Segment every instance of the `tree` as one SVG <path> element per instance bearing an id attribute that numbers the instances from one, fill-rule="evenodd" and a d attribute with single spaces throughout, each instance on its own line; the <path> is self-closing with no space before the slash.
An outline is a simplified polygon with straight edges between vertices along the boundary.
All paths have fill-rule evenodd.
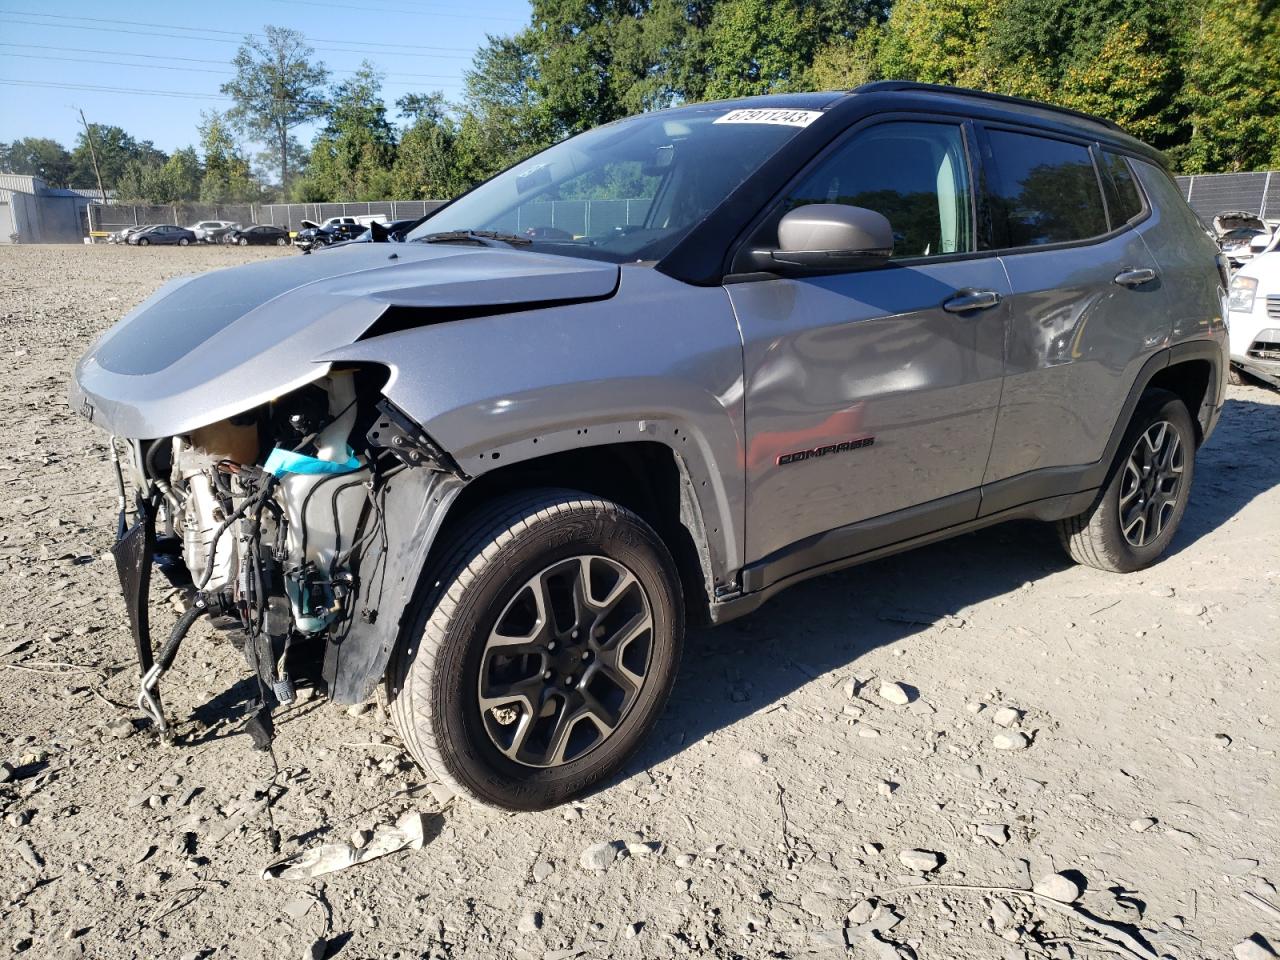
<path id="1" fill-rule="evenodd" d="M 1252 0 L 1222 0 L 1212 3 L 1200 0 L 1191 5 L 1185 48 L 1185 81 L 1180 92 L 1180 103 L 1187 112 L 1187 145 L 1176 152 L 1180 168 L 1186 172 L 1256 169 L 1280 164 L 1280 9 Z"/>
<path id="2" fill-rule="evenodd" d="M 704 94 L 711 99 L 746 96 L 791 90 L 802 86 L 802 77 L 811 57 L 815 35 L 813 25 L 798 6 L 790 0 L 723 0 L 716 6 L 709 30 L 709 48 L 707 56 L 709 80 Z"/>
<path id="3" fill-rule="evenodd" d="M 291 159 L 297 143 L 291 131 L 300 125 L 325 114 L 327 106 L 323 96 L 329 73 L 322 62 L 311 62 L 315 52 L 306 42 L 303 34 L 290 29 L 268 25 L 264 29 L 265 38 L 247 36 L 234 58 L 235 78 L 221 86 L 222 93 L 235 99 L 235 105 L 227 114 L 229 120 L 239 131 L 268 143 L 274 155 L 283 191 L 287 192 L 292 171 Z"/>
<path id="4" fill-rule="evenodd" d="M 850 89 L 865 83 L 878 79 L 880 75 L 879 50 L 883 29 L 880 24 L 875 23 L 866 27 L 852 39 L 838 37 L 819 48 L 816 52 L 808 72 L 808 84 L 811 88 L 821 90 Z"/>
<path id="5" fill-rule="evenodd" d="M 68 187 L 72 166 L 71 154 L 58 142 L 48 138 L 27 137 L 8 143 L 0 143 L 0 171 L 39 177 L 52 187 Z"/>
<path id="6" fill-rule="evenodd" d="M 148 140 L 138 141 L 118 126 L 93 123 L 88 125 L 92 135 L 104 186 L 108 189 L 117 188 L 127 168 L 134 164 L 137 169 L 162 165 L 167 159 L 167 155 Z M 97 184 L 88 139 L 82 130 L 71 154 L 71 171 L 68 178 L 71 186 L 96 189 Z"/>
<path id="7" fill-rule="evenodd" d="M 989 82 L 991 71 L 987 53 L 988 35 L 998 7 L 996 0 L 897 0 L 885 25 L 883 37 L 878 45 L 878 75 L 889 78 L 975 87 L 983 87 Z"/>
<path id="8" fill-rule="evenodd" d="M 417 199 L 438 199 L 452 197 L 471 186 L 460 174 L 457 160 L 458 124 L 449 114 L 448 106 L 440 92 L 429 94 L 410 94 L 396 101 L 401 114 L 412 122 L 401 136 L 392 173 L 392 191 L 394 196 Z"/>
<path id="9" fill-rule="evenodd" d="M 391 172 L 396 147 L 394 131 L 386 115 L 386 106 L 381 95 L 381 77 L 366 60 L 353 76 L 333 89 L 331 110 L 325 127 L 316 138 L 311 151 L 303 194 L 309 198 L 319 197 L 330 200 L 370 200 L 385 199 L 390 195 Z"/>
<path id="10" fill-rule="evenodd" d="M 258 191 L 252 179 L 249 163 L 239 151 L 232 135 L 231 127 L 224 114 L 214 111 L 202 113 L 199 130 L 204 170 L 199 192 L 200 201 L 208 203 L 225 203 L 255 199 Z"/>

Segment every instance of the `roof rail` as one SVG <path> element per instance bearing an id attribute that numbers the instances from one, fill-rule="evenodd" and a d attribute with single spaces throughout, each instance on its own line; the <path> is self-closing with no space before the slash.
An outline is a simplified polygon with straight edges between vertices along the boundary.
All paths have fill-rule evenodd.
<path id="1" fill-rule="evenodd" d="M 1002 103 L 1051 111 L 1096 123 L 1121 133 L 1125 132 L 1120 126 L 1112 121 L 1069 108 L 1024 98 L 968 88 L 902 80 L 881 80 L 861 85 L 849 92 L 856 93 L 893 92 L 907 92 L 914 91 L 942 93 L 977 98 Z"/>

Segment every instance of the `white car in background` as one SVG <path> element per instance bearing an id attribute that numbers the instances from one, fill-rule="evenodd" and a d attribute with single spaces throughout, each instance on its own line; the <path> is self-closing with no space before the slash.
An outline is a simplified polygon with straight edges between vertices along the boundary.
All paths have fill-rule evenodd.
<path id="1" fill-rule="evenodd" d="M 1252 258 L 1234 274 L 1230 286 L 1228 310 L 1232 382 L 1239 382 L 1238 370 L 1280 387 L 1280 230 L 1276 230 L 1264 247 L 1254 249 Z"/>
<path id="2" fill-rule="evenodd" d="M 187 228 L 195 234 L 198 242 L 209 243 L 214 243 L 219 241 L 222 235 L 235 225 L 232 221 L 212 220 L 207 220 L 199 222 Z"/>

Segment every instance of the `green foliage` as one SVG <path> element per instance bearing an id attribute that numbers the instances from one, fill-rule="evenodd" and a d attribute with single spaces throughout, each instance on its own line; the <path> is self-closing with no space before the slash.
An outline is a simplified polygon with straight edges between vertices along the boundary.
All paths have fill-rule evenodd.
<path id="1" fill-rule="evenodd" d="M 200 143 L 203 154 L 204 173 L 199 187 L 199 199 L 206 203 L 224 203 L 249 201 L 257 198 L 259 190 L 251 175 L 249 163 L 237 148 L 227 116 L 216 111 L 204 112 L 199 127 Z"/>
<path id="2" fill-rule="evenodd" d="M 390 194 L 396 145 L 394 131 L 387 117 L 386 107 L 381 94 L 381 77 L 366 60 L 352 78 L 339 84 L 333 89 L 326 125 L 313 143 L 305 179 L 299 182 L 298 197 L 341 201 L 385 200 Z"/>
<path id="3" fill-rule="evenodd" d="M 264 28 L 265 39 L 247 36 L 232 62 L 237 76 L 221 86 L 221 92 L 235 99 L 235 105 L 226 116 L 240 132 L 271 144 L 283 190 L 288 192 L 292 169 L 291 160 L 295 142 L 291 132 L 297 126 L 325 114 L 328 105 L 322 97 L 329 73 L 323 64 L 312 60 L 316 51 L 306 43 L 303 33 L 293 30 L 269 25 Z"/>
<path id="4" fill-rule="evenodd" d="M 710 27 L 710 46 L 707 58 L 711 76 L 704 94 L 710 99 L 741 97 L 800 88 L 806 65 L 811 55 L 814 32 L 808 18 L 798 4 L 784 0 L 723 0 L 717 6 Z"/>
<path id="5" fill-rule="evenodd" d="M 39 177 L 52 187 L 68 187 L 72 168 L 71 154 L 57 141 L 47 138 L 26 137 L 9 143 L 0 142 L 0 171 Z"/>
<path id="6" fill-rule="evenodd" d="M 1280 166 L 1280 8 L 1257 0 L 1198 0 L 1191 7 L 1185 62 L 1186 81 L 1181 90 L 1180 105 L 1187 111 L 1188 142 L 1172 151 L 1185 172 L 1241 170 Z"/>
<path id="7" fill-rule="evenodd" d="M 109 190 L 117 188 L 127 168 L 158 166 L 168 158 L 149 141 L 138 141 L 118 126 L 91 123 L 88 128 L 91 132 L 104 187 Z M 88 141 L 82 130 L 71 153 L 70 186 L 82 188 L 96 188 L 97 184 Z"/>

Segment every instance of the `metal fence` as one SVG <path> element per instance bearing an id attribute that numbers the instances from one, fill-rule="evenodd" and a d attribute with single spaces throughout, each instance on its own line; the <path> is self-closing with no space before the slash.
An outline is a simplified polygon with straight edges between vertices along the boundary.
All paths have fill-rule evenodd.
<path id="1" fill-rule="evenodd" d="M 368 202 L 293 204 L 184 204 L 157 206 L 114 204 L 89 206 L 90 231 L 99 236 L 130 226 L 158 223 L 189 225 L 204 219 L 277 225 L 296 232 L 304 219 L 317 223 L 334 216 L 380 216 L 392 221 L 420 217 L 441 205 L 444 201 L 396 200 Z M 534 202 L 522 205 L 493 227 L 520 234 L 531 228 L 547 228 L 577 236 L 598 236 L 613 229 L 643 223 L 649 207 L 649 199 L 622 199 L 614 200 L 569 200 Z M 1265 219 L 1280 220 L 1280 171 L 1182 176 L 1176 178 L 1185 198 L 1208 227 L 1215 215 L 1228 209 L 1256 212 Z"/>
<path id="2" fill-rule="evenodd" d="M 1176 178 L 1188 203 L 1206 225 L 1211 226 L 1214 215 L 1229 210 L 1252 212 L 1267 220 L 1280 220 L 1280 171 L 1213 174 L 1182 176 Z"/>
<path id="3" fill-rule="evenodd" d="M 303 219 L 317 223 L 334 216 L 380 216 L 389 221 L 420 217 L 440 206 L 444 201 L 430 200 L 399 200 L 393 201 L 304 204 L 209 204 L 189 203 L 170 205 L 92 204 L 89 208 L 90 228 L 92 234 L 102 235 L 131 226 L 154 224 L 171 224 L 185 226 L 204 220 L 221 220 L 248 224 L 255 223 L 279 226 L 295 231 L 301 228 Z"/>

